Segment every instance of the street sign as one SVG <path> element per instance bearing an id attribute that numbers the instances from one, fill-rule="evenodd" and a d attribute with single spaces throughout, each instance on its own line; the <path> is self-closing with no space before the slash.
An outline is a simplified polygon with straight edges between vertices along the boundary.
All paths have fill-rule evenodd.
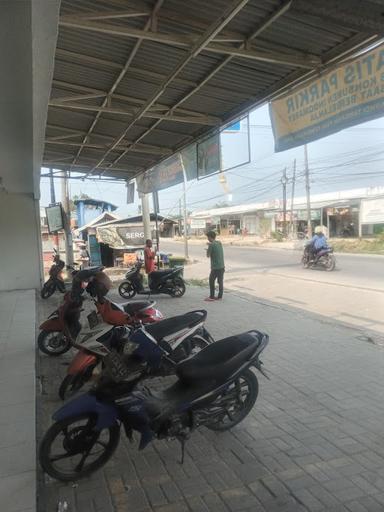
<path id="1" fill-rule="evenodd" d="M 49 233 L 54 233 L 63 229 L 64 229 L 64 224 L 61 204 L 51 205 L 45 208 L 48 226 Z"/>

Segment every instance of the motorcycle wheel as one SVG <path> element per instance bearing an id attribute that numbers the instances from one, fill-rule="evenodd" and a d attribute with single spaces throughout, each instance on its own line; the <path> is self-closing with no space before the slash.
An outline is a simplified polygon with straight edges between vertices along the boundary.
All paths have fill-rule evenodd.
<path id="1" fill-rule="evenodd" d="M 209 412 L 211 416 L 217 416 L 216 420 L 204 425 L 209 429 L 215 431 L 225 431 L 230 429 L 242 421 L 249 413 L 252 409 L 256 401 L 258 394 L 258 380 L 252 371 L 248 369 L 241 374 L 237 380 L 230 384 L 226 391 L 219 395 L 205 410 Z"/>
<path id="2" fill-rule="evenodd" d="M 307 259 L 304 255 L 302 258 L 302 263 L 304 268 L 307 269 L 309 268 L 309 262 L 308 257 Z"/>
<path id="3" fill-rule="evenodd" d="M 62 381 L 58 391 L 59 397 L 63 400 L 67 399 L 71 397 L 84 386 L 84 384 L 90 380 L 95 365 L 92 365 L 83 372 L 75 375 L 68 374 Z"/>
<path id="4" fill-rule="evenodd" d="M 58 356 L 63 354 L 71 348 L 71 344 L 69 340 L 61 332 L 57 332 L 47 331 L 42 330 L 39 334 L 37 341 L 40 351 L 47 355 L 52 356 Z"/>
<path id="5" fill-rule="evenodd" d="M 39 449 L 39 461 L 44 471 L 51 477 L 61 481 L 74 481 L 89 475 L 104 465 L 111 457 L 118 446 L 120 435 L 120 429 L 117 424 L 97 432 L 94 428 L 96 419 L 94 414 L 88 413 L 56 422 L 50 427 L 44 436 Z"/>
<path id="6" fill-rule="evenodd" d="M 53 282 L 49 280 L 44 284 L 40 294 L 42 299 L 46 299 L 48 298 L 55 292 L 56 288 L 56 284 Z"/>
<path id="7" fill-rule="evenodd" d="M 336 263 L 335 257 L 331 254 L 328 254 L 326 259 L 324 267 L 325 267 L 326 271 L 332 271 L 335 269 Z"/>
<path id="8" fill-rule="evenodd" d="M 133 286 L 129 281 L 124 281 L 118 286 L 118 291 L 121 297 L 128 299 L 132 298 L 136 295 L 136 291 Z"/>
<path id="9" fill-rule="evenodd" d="M 186 288 L 184 281 L 180 278 L 175 278 L 173 281 L 173 287 L 171 292 L 171 296 L 175 298 L 179 298 L 183 296 L 185 294 Z"/>

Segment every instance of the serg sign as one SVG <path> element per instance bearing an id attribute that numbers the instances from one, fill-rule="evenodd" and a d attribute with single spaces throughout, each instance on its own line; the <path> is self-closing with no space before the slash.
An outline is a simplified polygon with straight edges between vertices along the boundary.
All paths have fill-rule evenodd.
<path id="1" fill-rule="evenodd" d="M 354 125 L 383 116 L 384 110 L 384 45 L 380 45 L 373 50 L 343 64 L 304 86 L 296 88 L 288 94 L 270 103 L 270 113 L 275 142 L 275 151 L 283 151 L 313 141 Z"/>

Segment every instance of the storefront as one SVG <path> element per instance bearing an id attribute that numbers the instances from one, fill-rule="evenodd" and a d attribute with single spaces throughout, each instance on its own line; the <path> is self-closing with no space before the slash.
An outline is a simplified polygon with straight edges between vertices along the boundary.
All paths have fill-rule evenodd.
<path id="1" fill-rule="evenodd" d="M 359 204 L 357 203 L 343 206 L 334 206 L 326 208 L 327 224 L 330 237 L 357 237 L 359 234 Z"/>
<path id="2" fill-rule="evenodd" d="M 384 198 L 377 198 L 375 199 L 365 199 L 361 201 L 360 210 L 360 226 L 361 224 L 360 232 L 361 236 L 372 236 L 384 233 Z"/>

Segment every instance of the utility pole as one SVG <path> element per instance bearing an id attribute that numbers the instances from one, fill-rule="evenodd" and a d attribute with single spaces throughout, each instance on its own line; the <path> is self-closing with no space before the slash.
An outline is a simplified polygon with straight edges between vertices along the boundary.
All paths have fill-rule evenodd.
<path id="1" fill-rule="evenodd" d="M 56 203 L 55 190 L 54 181 L 53 170 L 51 167 L 49 171 L 50 179 L 50 189 L 51 201 L 51 205 L 55 205 Z M 58 255 L 59 253 L 59 237 L 57 231 L 56 231 L 52 233 L 53 237 L 53 247 L 57 252 Z"/>
<path id="2" fill-rule="evenodd" d="M 187 218 L 186 197 L 186 173 L 183 160 L 181 153 L 179 153 L 180 161 L 181 166 L 183 174 L 183 206 L 184 228 L 184 253 L 185 259 L 189 258 L 188 244 L 187 231 Z"/>
<path id="3" fill-rule="evenodd" d="M 283 188 L 283 235 L 285 236 L 287 235 L 286 224 L 287 203 L 287 193 L 286 195 L 287 183 L 286 168 L 284 168 L 282 178 L 281 176 L 281 181 Z"/>
<path id="4" fill-rule="evenodd" d="M 144 229 L 144 236 L 145 240 L 150 239 L 152 239 L 152 236 L 150 222 L 149 198 L 148 194 L 142 194 L 141 196 L 142 210 L 142 217 Z"/>
<path id="5" fill-rule="evenodd" d="M 305 143 L 304 148 L 305 172 L 306 193 L 307 207 L 307 219 L 308 237 L 311 238 L 312 236 L 311 213 L 310 196 L 310 187 L 309 174 L 308 157 L 307 146 Z"/>
<path id="6" fill-rule="evenodd" d="M 293 235 L 295 231 L 293 218 L 294 204 L 295 187 L 296 173 L 296 159 L 294 159 L 293 166 L 292 186 L 291 195 L 291 217 L 290 221 L 291 229 L 290 227 L 291 233 Z"/>
<path id="7" fill-rule="evenodd" d="M 66 171 L 61 171 L 60 175 L 62 179 L 61 184 L 61 200 L 63 211 L 64 230 L 65 238 L 66 265 L 73 265 L 73 249 L 72 234 L 70 224 L 70 209 L 68 187 L 68 176 Z"/>

